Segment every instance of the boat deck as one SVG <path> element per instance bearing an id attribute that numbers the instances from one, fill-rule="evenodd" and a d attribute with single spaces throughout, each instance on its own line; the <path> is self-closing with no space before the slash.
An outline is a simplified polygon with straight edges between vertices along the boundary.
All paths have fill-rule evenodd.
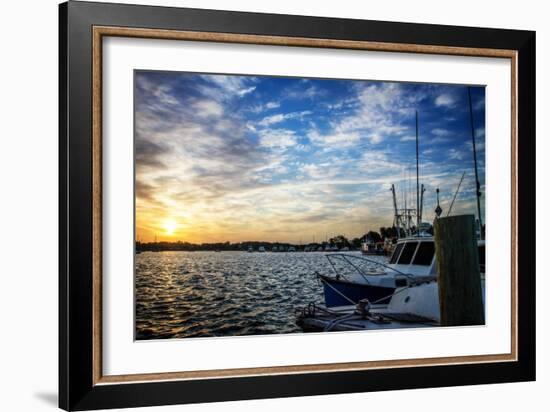
<path id="1" fill-rule="evenodd" d="M 338 331 L 377 330 L 401 328 L 407 328 L 430 327 L 439 326 L 439 323 L 431 319 L 410 313 L 394 312 L 388 309 L 387 305 L 373 305 L 368 313 L 362 314 L 352 306 L 345 306 L 329 309 L 323 306 L 316 306 L 305 311 L 298 319 L 298 324 L 305 332 Z"/>

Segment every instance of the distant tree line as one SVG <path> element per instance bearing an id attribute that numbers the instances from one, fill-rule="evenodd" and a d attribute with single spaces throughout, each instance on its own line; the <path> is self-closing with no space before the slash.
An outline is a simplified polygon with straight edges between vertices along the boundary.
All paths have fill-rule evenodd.
<path id="1" fill-rule="evenodd" d="M 320 246 L 323 250 L 326 246 L 336 247 L 340 250 L 346 248 L 350 250 L 360 250 L 362 242 L 381 242 L 387 239 L 393 240 L 397 238 L 397 227 L 381 227 L 379 232 L 370 230 L 362 236 L 351 239 L 346 238 L 343 234 L 332 237 L 326 241 L 320 242 L 316 242 L 300 245 L 290 243 L 278 242 L 254 241 L 247 241 L 235 243 L 228 242 L 204 243 L 199 244 L 179 241 L 173 242 L 162 241 L 156 242 L 136 242 L 136 250 L 140 252 L 145 251 L 246 251 L 250 248 L 257 251 L 262 246 L 266 251 L 270 251 L 275 248 L 280 251 L 287 250 L 291 247 L 295 248 L 297 251 L 306 249 L 311 250 L 317 250 Z"/>

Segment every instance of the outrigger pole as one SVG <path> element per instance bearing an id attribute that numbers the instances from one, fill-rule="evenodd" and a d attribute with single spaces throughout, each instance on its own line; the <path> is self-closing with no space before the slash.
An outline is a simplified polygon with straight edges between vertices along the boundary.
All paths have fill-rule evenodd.
<path id="1" fill-rule="evenodd" d="M 459 183 L 452 200 L 451 204 L 447 213 L 447 217 L 449 216 L 451 212 L 456 199 L 457 195 L 459 191 L 464 178 L 466 172 L 464 171 L 461 178 Z"/>
<path id="2" fill-rule="evenodd" d="M 480 202 L 481 192 L 480 188 L 480 184 L 478 175 L 477 160 L 476 145 L 474 125 L 473 111 L 472 107 L 471 90 L 469 86 L 468 87 L 469 108 L 470 114 L 471 132 L 473 151 L 476 186 L 477 209 L 480 234 L 480 238 L 483 239 L 482 228 L 482 222 Z"/>
<path id="3" fill-rule="evenodd" d="M 394 227 L 396 228 L 397 232 L 397 237 L 399 240 L 400 236 L 400 228 L 401 230 L 400 216 L 398 210 L 396 197 L 396 193 L 394 184 L 392 184 L 391 187 L 392 194 L 393 198 L 394 212 Z"/>

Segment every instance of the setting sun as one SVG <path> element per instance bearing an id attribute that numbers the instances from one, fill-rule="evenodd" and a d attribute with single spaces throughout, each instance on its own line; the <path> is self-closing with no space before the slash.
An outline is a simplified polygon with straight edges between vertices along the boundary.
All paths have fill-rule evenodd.
<path id="1" fill-rule="evenodd" d="M 176 230 L 178 225 L 177 224 L 174 220 L 168 220 L 164 222 L 163 226 L 167 235 L 172 235 L 175 231 Z"/>

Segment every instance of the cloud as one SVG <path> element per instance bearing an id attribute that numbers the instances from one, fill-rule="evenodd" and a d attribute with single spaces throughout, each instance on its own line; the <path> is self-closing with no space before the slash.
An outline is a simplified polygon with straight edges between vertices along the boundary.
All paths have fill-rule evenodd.
<path id="1" fill-rule="evenodd" d="M 253 113 L 261 113 L 270 110 L 275 109 L 280 107 L 281 103 L 277 101 L 268 101 L 267 103 L 263 104 L 255 104 L 255 105 L 248 108 L 247 110 Z"/>
<path id="2" fill-rule="evenodd" d="M 287 99 L 296 99 L 300 100 L 303 99 L 307 99 L 312 100 L 326 95 L 326 91 L 319 88 L 319 87 L 312 85 L 304 87 L 304 84 L 308 83 L 303 83 L 301 84 L 296 84 L 291 87 L 286 89 L 283 94 Z"/>
<path id="3" fill-rule="evenodd" d="M 443 137 L 451 135 L 451 134 L 448 130 L 440 128 L 435 128 L 431 130 L 431 132 L 432 134 L 439 137 Z"/>
<path id="4" fill-rule="evenodd" d="M 361 164 L 365 164 L 365 169 L 368 173 L 373 172 L 377 175 L 389 172 L 393 174 L 401 170 L 402 166 L 394 161 L 391 160 L 388 154 L 384 152 L 375 151 L 371 151 L 373 150 L 363 153 L 361 160 Z"/>
<path id="5" fill-rule="evenodd" d="M 436 138 L 431 138 L 427 140 L 427 143 L 430 144 L 445 144 L 453 141 L 452 140 L 450 137 L 434 137 Z"/>
<path id="6" fill-rule="evenodd" d="M 197 115 L 201 117 L 212 117 L 210 116 L 218 117 L 223 114 L 223 109 L 221 105 L 214 101 L 208 100 L 200 100 L 194 104 L 194 107 L 197 112 Z"/>
<path id="7" fill-rule="evenodd" d="M 301 167 L 301 171 L 305 173 L 310 177 L 316 179 L 328 179 L 332 178 L 338 174 L 340 170 L 337 166 L 330 165 L 330 164 L 325 163 L 323 164 L 306 164 Z"/>
<path id="8" fill-rule="evenodd" d="M 280 113 L 265 117 L 257 124 L 264 127 L 268 126 L 288 120 L 295 119 L 303 120 L 307 116 L 311 114 L 312 112 L 308 110 L 305 111 L 289 113 Z"/>
<path id="9" fill-rule="evenodd" d="M 272 130 L 265 130 L 260 133 L 260 145 L 264 147 L 271 148 L 286 148 L 292 146 L 296 144 L 296 137 L 294 132 L 290 130 L 280 129 L 274 129 Z"/>
<path id="10" fill-rule="evenodd" d="M 315 144 L 322 146 L 335 146 L 338 148 L 347 147 L 355 145 L 360 139 L 360 134 L 357 132 L 338 132 L 330 134 L 321 134 L 316 130 L 312 130 L 308 132 L 307 137 Z"/>
<path id="11" fill-rule="evenodd" d="M 398 83 L 359 83 L 353 88 L 354 96 L 346 99 L 349 108 L 346 113 L 336 117 L 330 122 L 331 129 L 321 134 L 317 129 L 310 132 L 314 142 L 318 144 L 334 144 L 335 142 L 344 143 L 348 146 L 358 143 L 363 139 L 371 144 L 380 144 L 391 138 L 404 141 L 408 140 L 407 134 L 412 131 L 415 107 L 426 98 L 424 92 L 412 94 L 406 92 L 403 86 Z M 324 139 L 319 138 L 320 135 L 325 135 Z"/>
<path id="12" fill-rule="evenodd" d="M 455 101 L 454 97 L 449 94 L 445 93 L 440 95 L 436 97 L 435 101 L 435 105 L 439 107 L 446 107 L 451 108 L 455 106 Z"/>
<path id="13" fill-rule="evenodd" d="M 199 77 L 204 81 L 205 85 L 199 87 L 199 89 L 203 95 L 211 97 L 218 101 L 227 100 L 234 98 L 241 98 L 251 93 L 256 90 L 256 86 L 253 84 L 258 81 L 255 77 L 226 75 L 203 75 Z"/>
<path id="14" fill-rule="evenodd" d="M 463 160 L 464 158 L 464 154 L 461 150 L 454 148 L 452 148 L 447 151 L 447 155 L 450 159 L 457 160 Z"/>
<path id="15" fill-rule="evenodd" d="M 236 92 L 238 96 L 242 97 L 249 93 L 253 92 L 256 88 L 255 86 L 252 86 L 247 88 L 241 89 L 237 91 Z"/>
<path id="16" fill-rule="evenodd" d="M 382 136 L 378 134 L 374 134 L 374 135 L 369 136 L 369 141 L 373 144 L 377 144 L 383 141 L 383 137 Z"/>

